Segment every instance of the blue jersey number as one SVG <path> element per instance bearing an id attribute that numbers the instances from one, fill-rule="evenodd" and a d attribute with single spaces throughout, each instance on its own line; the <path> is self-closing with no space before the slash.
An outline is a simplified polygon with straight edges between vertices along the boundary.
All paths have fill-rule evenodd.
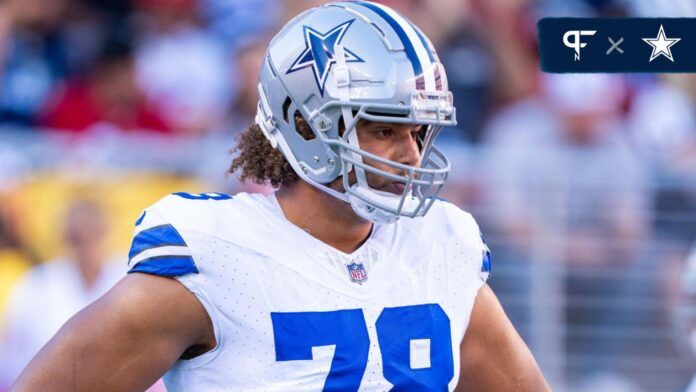
<path id="1" fill-rule="evenodd" d="M 312 360 L 312 347 L 318 346 L 335 345 L 335 351 L 330 370 L 324 386 L 324 391 L 342 391 L 357 390 L 366 368 L 369 348 L 369 338 L 364 317 L 362 311 L 358 309 L 327 312 L 276 313 L 271 314 L 274 333 L 276 356 L 276 361 Z"/>
<path id="2" fill-rule="evenodd" d="M 449 318 L 438 304 L 427 304 L 404 307 L 385 308 L 376 321 L 376 329 L 383 360 L 383 373 L 385 378 L 394 385 L 393 391 L 426 391 L 447 390 L 447 386 L 454 374 L 450 324 Z M 411 369 L 411 340 L 429 340 L 430 352 L 430 367 Z"/>
<path id="3" fill-rule="evenodd" d="M 376 321 L 376 329 L 383 362 L 383 376 L 394 386 L 393 391 L 423 391 L 446 390 L 454 374 L 449 318 L 438 304 L 426 304 L 384 309 Z M 330 370 L 324 385 L 323 391 L 345 391 L 358 390 L 366 368 L 370 341 L 362 309 L 323 312 L 271 313 L 273 327 L 277 361 L 312 360 L 312 347 L 331 345 L 336 347 Z M 415 340 L 429 341 L 429 367 L 411 368 L 411 343 Z"/>

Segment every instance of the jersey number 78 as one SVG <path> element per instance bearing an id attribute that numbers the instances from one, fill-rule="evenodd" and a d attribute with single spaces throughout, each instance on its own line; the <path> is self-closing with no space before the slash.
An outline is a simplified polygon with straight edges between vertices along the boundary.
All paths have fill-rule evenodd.
<path id="1" fill-rule="evenodd" d="M 393 391 L 426 391 L 447 390 L 448 384 L 454 375 L 450 325 L 450 319 L 438 304 L 424 304 L 408 306 L 384 308 L 375 324 L 383 365 L 383 377 L 393 385 Z M 323 391 L 358 391 L 367 364 L 370 341 L 362 308 L 322 312 L 305 312 L 271 313 L 274 335 L 276 361 L 312 360 L 312 347 L 335 345 L 335 351 L 330 370 L 324 384 Z M 430 344 L 430 367 L 411 369 L 411 343 L 416 340 L 428 340 Z"/>

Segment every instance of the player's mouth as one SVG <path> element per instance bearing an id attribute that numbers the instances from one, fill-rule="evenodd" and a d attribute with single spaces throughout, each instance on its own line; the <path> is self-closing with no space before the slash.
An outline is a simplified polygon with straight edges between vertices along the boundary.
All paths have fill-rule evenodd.
<path id="1" fill-rule="evenodd" d="M 391 193 L 398 195 L 402 195 L 404 192 L 406 188 L 406 184 L 401 182 L 390 182 L 382 189 L 383 191 Z"/>

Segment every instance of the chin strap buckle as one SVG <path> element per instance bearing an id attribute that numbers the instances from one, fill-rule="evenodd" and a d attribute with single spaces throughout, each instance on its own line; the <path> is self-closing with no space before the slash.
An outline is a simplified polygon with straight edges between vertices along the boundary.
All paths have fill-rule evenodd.
<path id="1" fill-rule="evenodd" d="M 349 86 L 350 82 L 349 70 L 348 70 L 347 66 L 343 65 L 344 66 L 337 66 L 334 70 L 334 76 L 337 86 L 339 90 L 344 89 Z"/>
<path id="2" fill-rule="evenodd" d="M 350 83 L 350 76 L 346 61 L 345 52 L 343 45 L 339 44 L 335 48 L 335 52 L 337 56 L 337 62 L 334 68 L 334 77 L 339 93 L 341 101 L 347 102 L 349 98 L 348 94 L 347 94 Z"/>

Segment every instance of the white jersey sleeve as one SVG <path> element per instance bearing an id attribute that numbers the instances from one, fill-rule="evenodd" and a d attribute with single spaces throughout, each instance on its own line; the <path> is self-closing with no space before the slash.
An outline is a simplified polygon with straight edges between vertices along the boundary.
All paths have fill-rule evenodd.
<path id="1" fill-rule="evenodd" d="M 216 215 L 215 204 L 221 201 L 230 199 L 230 196 L 215 193 L 201 194 L 176 193 L 166 197 L 144 210 L 137 221 L 129 254 L 128 273 L 142 273 L 172 278 L 179 281 L 198 298 L 210 317 L 215 331 L 216 340 L 220 342 L 219 330 L 220 316 L 206 289 L 205 278 L 199 260 L 205 259 L 204 252 L 218 221 Z M 185 361 L 185 366 L 196 366 L 202 362 L 207 362 L 215 356 L 217 348 L 193 359 Z"/>
<path id="2" fill-rule="evenodd" d="M 128 257 L 129 273 L 138 272 L 170 277 L 182 276 L 199 272 L 193 257 L 191 249 L 181 233 L 187 229 L 180 225 L 174 226 L 172 219 L 167 212 L 167 207 L 171 202 L 166 198 L 143 211 L 137 223 Z"/>

